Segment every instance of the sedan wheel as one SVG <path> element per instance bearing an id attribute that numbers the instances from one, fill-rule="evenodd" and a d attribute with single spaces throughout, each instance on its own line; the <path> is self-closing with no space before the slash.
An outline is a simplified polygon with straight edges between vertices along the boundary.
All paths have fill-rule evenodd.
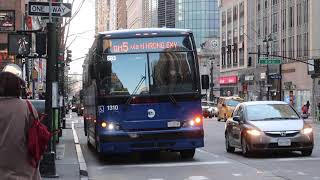
<path id="1" fill-rule="evenodd" d="M 229 137 L 226 133 L 225 138 L 225 143 L 226 151 L 230 153 L 233 153 L 235 151 L 235 147 L 231 147 L 230 145 L 229 138 Z"/>
<path id="2" fill-rule="evenodd" d="M 241 147 L 243 156 L 248 157 L 250 157 L 251 153 L 248 148 L 248 147 L 245 137 L 242 137 L 241 140 Z"/>
<path id="3" fill-rule="evenodd" d="M 302 156 L 311 156 L 312 152 L 312 149 L 307 149 L 309 150 L 305 150 L 301 151 Z"/>

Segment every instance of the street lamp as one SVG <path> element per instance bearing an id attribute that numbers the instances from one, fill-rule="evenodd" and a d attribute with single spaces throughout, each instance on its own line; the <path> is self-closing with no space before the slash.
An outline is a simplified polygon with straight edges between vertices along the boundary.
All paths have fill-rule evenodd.
<path id="1" fill-rule="evenodd" d="M 271 34 L 270 33 L 267 40 L 266 36 L 264 40 L 263 39 L 263 43 L 266 47 L 267 51 L 266 53 L 268 58 L 269 56 L 269 42 L 271 42 L 274 40 L 271 38 Z M 267 70 L 266 74 L 267 78 L 267 100 L 269 100 L 270 93 L 269 80 L 269 66 L 267 63 Z"/>

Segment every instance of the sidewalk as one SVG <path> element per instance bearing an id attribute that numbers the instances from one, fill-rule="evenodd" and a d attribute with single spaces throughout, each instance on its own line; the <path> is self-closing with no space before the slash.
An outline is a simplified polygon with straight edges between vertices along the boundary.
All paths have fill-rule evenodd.
<path id="1" fill-rule="evenodd" d="M 89 178 L 85 177 L 80 176 L 80 167 L 79 163 L 78 158 L 75 141 L 73 132 L 71 119 L 67 118 L 67 122 L 66 123 L 67 129 L 62 129 L 62 137 L 60 137 L 60 141 L 56 146 L 56 162 L 55 160 L 56 168 L 56 172 L 59 177 L 57 178 L 53 178 L 54 179 L 71 180 L 85 180 Z M 51 180 L 53 179 L 52 178 L 41 178 L 44 180 Z"/>

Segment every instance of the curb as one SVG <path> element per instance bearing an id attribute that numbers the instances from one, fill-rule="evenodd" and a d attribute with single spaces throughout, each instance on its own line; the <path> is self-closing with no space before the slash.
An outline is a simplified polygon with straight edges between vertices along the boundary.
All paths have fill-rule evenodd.
<path id="1" fill-rule="evenodd" d="M 78 159 L 79 167 L 80 172 L 81 180 L 86 179 L 88 179 L 88 172 L 86 163 L 82 152 L 81 147 L 79 143 L 79 139 L 75 129 L 74 126 L 74 122 L 72 122 L 72 128 L 74 139 L 74 141 L 76 149 Z"/>

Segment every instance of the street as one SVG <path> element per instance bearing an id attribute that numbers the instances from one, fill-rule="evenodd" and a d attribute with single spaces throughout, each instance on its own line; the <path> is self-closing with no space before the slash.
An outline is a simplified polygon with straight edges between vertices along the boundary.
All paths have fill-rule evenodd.
<path id="1" fill-rule="evenodd" d="M 133 154 L 114 156 L 107 160 L 100 160 L 92 148 L 88 148 L 84 134 L 82 117 L 79 117 L 73 114 L 72 119 L 74 123 L 88 168 L 89 179 L 100 180 L 104 179 L 113 180 L 218 180 L 223 179 L 234 180 L 257 180 L 261 179 L 266 180 L 277 180 L 288 179 L 292 180 L 311 179 L 320 179 L 320 173 L 318 170 L 320 163 L 319 132 L 319 124 L 315 125 L 315 147 L 311 157 L 303 157 L 297 152 L 282 154 L 275 153 L 271 154 L 260 154 L 251 158 L 246 158 L 242 156 L 240 150 L 230 154 L 225 151 L 224 138 L 223 134 L 224 126 L 224 122 L 219 122 L 214 119 L 205 119 L 204 127 L 205 129 L 205 147 L 197 150 L 194 160 L 188 161 L 184 161 L 180 160 L 178 154 L 169 152 L 155 153 Z"/>

